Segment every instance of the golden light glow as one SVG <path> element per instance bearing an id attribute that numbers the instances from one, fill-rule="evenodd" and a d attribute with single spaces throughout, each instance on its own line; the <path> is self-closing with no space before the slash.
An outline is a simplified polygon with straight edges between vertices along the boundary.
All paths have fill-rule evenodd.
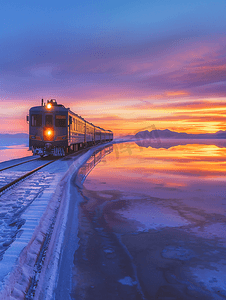
<path id="1" fill-rule="evenodd" d="M 170 91 L 165 93 L 167 94 L 165 95 L 170 96 L 187 96 L 190 94 L 188 92 L 184 91 L 174 91 L 172 92 Z"/>
<path id="2" fill-rule="evenodd" d="M 51 109 L 52 106 L 49 102 L 47 105 L 47 109 Z"/>
<path id="3" fill-rule="evenodd" d="M 226 148 L 210 144 L 197 144 L 177 145 L 170 148 L 164 148 L 164 142 L 162 142 L 162 148 L 140 147 L 134 143 L 115 144 L 113 152 L 107 156 L 107 159 L 96 166 L 89 175 L 89 179 L 99 182 L 107 182 L 108 186 L 110 185 L 111 189 L 117 188 L 121 185 L 126 186 L 134 190 L 152 188 L 152 192 L 163 190 L 168 197 L 169 188 L 174 188 L 176 193 L 178 193 L 178 188 L 181 192 L 185 188 L 199 183 L 208 187 L 215 184 L 218 179 L 225 182 L 226 161 L 225 163 Z M 89 189 L 89 184 L 87 181 L 84 186 Z"/>
<path id="4" fill-rule="evenodd" d="M 179 100 L 177 96 L 170 96 L 172 99 L 167 98 L 167 100 L 159 99 L 148 99 L 148 97 L 143 97 L 139 100 L 134 97 L 133 99 L 122 98 L 115 99 L 111 98 L 111 102 L 107 100 L 102 99 L 84 102 L 85 101 L 75 99 L 69 103 L 67 99 L 63 99 L 58 102 L 70 107 L 73 112 L 77 113 L 90 122 L 103 128 L 110 129 L 114 132 L 115 136 L 134 134 L 140 131 L 147 130 L 151 131 L 154 127 L 161 130 L 168 129 L 173 131 L 191 133 L 195 134 L 202 133 L 213 133 L 222 130 L 226 130 L 226 98 L 211 98 L 205 99 L 182 96 Z M 5 133 L 25 132 L 29 131 L 25 117 L 30 106 L 35 106 L 35 103 L 19 110 L 18 106 L 16 112 L 11 114 L 9 108 L 0 103 L 0 109 L 3 115 L 1 122 L 1 131 Z M 179 90 L 167 91 L 168 94 L 179 94 L 187 91 Z M 53 107 L 52 103 L 47 103 L 45 107 L 46 111 L 52 111 Z M 17 126 L 12 126 L 12 115 L 14 120 L 13 124 Z M 164 97 L 170 97 L 165 94 Z"/>
<path id="5" fill-rule="evenodd" d="M 43 134 L 43 136 L 44 140 L 49 141 L 53 141 L 54 137 L 54 130 L 50 128 L 45 128 Z"/>

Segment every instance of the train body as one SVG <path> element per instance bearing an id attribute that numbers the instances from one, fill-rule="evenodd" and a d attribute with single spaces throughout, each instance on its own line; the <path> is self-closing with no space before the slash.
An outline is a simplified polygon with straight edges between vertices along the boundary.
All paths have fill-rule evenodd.
<path id="1" fill-rule="evenodd" d="M 69 109 L 60 104 L 57 104 L 56 100 L 47 100 L 46 104 L 42 102 L 41 106 L 32 107 L 29 111 L 28 122 L 29 120 L 29 148 L 33 153 L 35 155 L 44 155 L 63 156 L 71 151 L 77 151 L 82 148 L 100 143 L 104 143 L 113 140 L 113 132 L 96 126 L 86 120 Z"/>

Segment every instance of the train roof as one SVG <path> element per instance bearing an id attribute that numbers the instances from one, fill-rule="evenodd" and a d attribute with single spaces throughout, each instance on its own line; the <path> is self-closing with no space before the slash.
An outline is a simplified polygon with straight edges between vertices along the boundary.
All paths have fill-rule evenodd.
<path id="1" fill-rule="evenodd" d="M 70 113 L 71 114 L 74 116 L 75 116 L 82 120 L 86 122 L 86 120 L 84 118 L 70 110 L 70 108 L 68 108 L 68 110 Z"/>
<path id="2" fill-rule="evenodd" d="M 46 106 L 37 106 L 30 108 L 30 111 L 39 112 L 37 111 L 42 112 L 46 112 L 46 111 L 50 112 L 54 110 L 55 111 L 63 111 L 65 112 L 69 110 L 62 105 L 56 105 L 58 106 L 54 106 L 54 108 L 50 110 L 47 109 Z"/>
<path id="3" fill-rule="evenodd" d="M 65 106 L 61 104 L 58 104 L 55 99 L 47 100 L 47 102 L 45 105 L 43 102 L 43 98 L 42 101 L 42 105 L 38 106 L 35 106 L 30 108 L 30 112 L 36 112 L 34 113 L 43 112 L 68 112 L 74 116 L 85 122 L 94 127 L 102 131 L 107 132 L 114 133 L 110 130 L 106 130 L 98 126 L 96 126 L 79 115 L 70 110 L 70 108 L 65 108 Z M 51 106 L 51 109 L 48 109 L 47 106 L 50 102 Z"/>
<path id="4" fill-rule="evenodd" d="M 106 130 L 98 126 L 94 126 L 97 128 L 103 131 L 107 131 Z"/>

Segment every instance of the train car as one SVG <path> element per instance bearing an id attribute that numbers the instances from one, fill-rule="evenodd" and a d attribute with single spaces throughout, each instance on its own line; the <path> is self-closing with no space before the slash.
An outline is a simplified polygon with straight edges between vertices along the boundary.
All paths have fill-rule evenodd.
<path id="1" fill-rule="evenodd" d="M 95 144 L 101 143 L 101 128 L 97 126 L 95 126 Z"/>
<path id="2" fill-rule="evenodd" d="M 110 130 L 106 130 L 106 141 L 110 141 L 113 140 L 113 132 Z"/>
<path id="3" fill-rule="evenodd" d="M 109 141 L 112 141 L 113 139 L 113 132 L 111 130 L 107 130 L 109 131 Z"/>
<path id="4" fill-rule="evenodd" d="M 27 119 L 29 122 L 29 149 L 35 154 L 43 156 L 46 155 L 62 156 L 71 151 L 76 151 L 85 147 L 94 145 L 102 142 L 106 142 L 105 130 L 92 124 L 73 112 L 69 108 L 65 108 L 62 104 L 57 104 L 56 99 L 47 100 L 46 104 L 42 101 L 41 106 L 32 107 L 29 111 L 29 115 Z M 109 137 L 106 141 L 110 141 Z"/>
<path id="5" fill-rule="evenodd" d="M 83 147 L 86 143 L 86 134 L 85 136 L 86 130 L 86 121 L 80 116 L 79 116 L 68 109 L 68 119 L 69 117 L 68 124 L 68 148 L 67 153 L 70 149 L 72 151 L 76 151 Z"/>
<path id="6" fill-rule="evenodd" d="M 95 126 L 93 124 L 86 121 L 86 144 L 89 146 L 93 145 L 95 142 Z"/>
<path id="7" fill-rule="evenodd" d="M 101 129 L 101 142 L 104 143 L 105 141 L 105 131 L 102 127 Z"/>

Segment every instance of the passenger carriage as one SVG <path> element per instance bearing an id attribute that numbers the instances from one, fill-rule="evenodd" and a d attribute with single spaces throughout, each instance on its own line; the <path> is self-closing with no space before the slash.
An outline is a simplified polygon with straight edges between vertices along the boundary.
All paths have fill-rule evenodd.
<path id="1" fill-rule="evenodd" d="M 42 106 L 33 107 L 30 109 L 28 118 L 29 124 L 29 147 L 32 151 L 34 155 L 37 154 L 42 156 L 47 155 L 62 156 L 71 151 L 77 151 L 82 148 L 100 143 L 107 142 L 113 140 L 113 135 L 112 131 L 103 129 L 92 124 L 62 105 L 57 103 L 55 99 L 47 100 L 46 104 L 42 102 Z"/>

